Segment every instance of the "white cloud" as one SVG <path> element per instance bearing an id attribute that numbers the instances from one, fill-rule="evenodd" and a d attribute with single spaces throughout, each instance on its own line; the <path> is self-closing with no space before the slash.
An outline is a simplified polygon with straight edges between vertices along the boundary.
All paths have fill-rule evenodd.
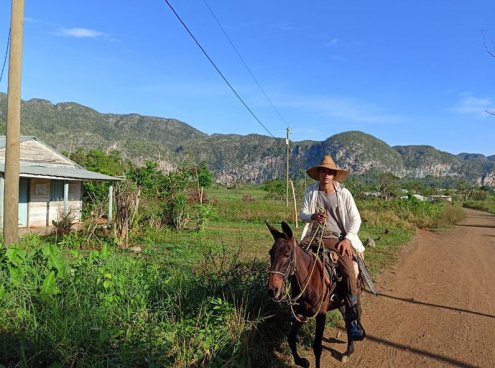
<path id="1" fill-rule="evenodd" d="M 322 116 L 340 119 L 343 121 L 351 122 L 366 123 L 383 124 L 398 123 L 406 120 L 402 117 L 384 112 L 376 105 L 351 99 L 338 98 L 334 97 L 317 97 L 313 98 L 303 97 L 281 103 L 285 106 L 309 110 Z"/>
<path id="2" fill-rule="evenodd" d="M 292 24 L 285 22 L 281 22 L 277 23 L 271 24 L 271 27 L 283 32 L 285 32 L 295 30 L 294 24 L 293 26 Z"/>
<path id="3" fill-rule="evenodd" d="M 468 114 L 473 115 L 479 117 L 484 117 L 488 116 L 487 111 L 495 111 L 495 106 L 490 98 L 480 98 L 470 95 L 472 96 L 465 96 L 461 97 L 456 106 L 452 110 L 452 111 L 463 114 Z"/>
<path id="4" fill-rule="evenodd" d="M 60 34 L 64 36 L 74 37 L 79 38 L 92 38 L 107 37 L 107 35 L 101 32 L 94 30 L 86 28 L 71 28 L 67 29 L 65 28 L 61 30 Z"/>
<path id="5" fill-rule="evenodd" d="M 40 21 L 40 20 L 28 17 L 24 17 L 24 22 L 27 23 L 39 24 L 43 24 L 45 22 Z"/>
<path id="6" fill-rule="evenodd" d="M 340 42 L 339 38 L 333 38 L 333 39 L 329 41 L 324 45 L 327 47 L 331 47 L 336 45 Z"/>
<path id="7" fill-rule="evenodd" d="M 81 27 L 66 28 L 63 26 L 58 24 L 52 23 L 37 19 L 26 17 L 25 22 L 33 26 L 37 26 L 41 32 L 56 36 L 79 38 L 89 38 L 93 39 L 102 38 L 108 41 L 119 41 L 108 34 L 93 29 Z"/>

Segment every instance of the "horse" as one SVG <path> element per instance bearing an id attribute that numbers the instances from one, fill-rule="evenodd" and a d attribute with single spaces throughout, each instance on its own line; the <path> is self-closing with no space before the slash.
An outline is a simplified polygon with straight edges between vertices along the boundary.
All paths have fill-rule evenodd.
<path id="1" fill-rule="evenodd" d="M 320 360 L 322 352 L 322 342 L 327 312 L 338 308 L 344 317 L 346 305 L 345 306 L 342 290 L 344 285 L 332 277 L 326 278 L 323 264 L 317 255 L 307 251 L 300 246 L 294 238 L 292 230 L 286 222 L 282 222 L 282 232 L 265 222 L 275 241 L 269 252 L 271 265 L 269 273 L 268 288 L 268 294 L 275 301 L 279 302 L 284 300 L 289 302 L 293 316 L 292 327 L 287 337 L 289 346 L 293 356 L 295 364 L 301 367 L 307 368 L 311 365 L 308 360 L 299 356 L 297 349 L 297 335 L 300 328 L 306 319 L 314 317 L 316 321 L 316 326 L 313 347 L 316 368 L 320 368 Z M 347 348 L 342 357 L 342 361 L 346 361 L 354 351 L 354 342 L 347 332 Z M 361 314 L 361 307 L 360 296 L 358 296 L 357 315 L 359 321 Z M 291 295 L 287 295 L 285 292 L 290 282 L 291 288 Z"/>

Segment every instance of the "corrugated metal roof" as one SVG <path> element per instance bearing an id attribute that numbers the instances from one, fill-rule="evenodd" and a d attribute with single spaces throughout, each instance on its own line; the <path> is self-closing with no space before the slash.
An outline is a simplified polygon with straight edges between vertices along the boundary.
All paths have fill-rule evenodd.
<path id="1" fill-rule="evenodd" d="M 6 146 L 6 136 L 0 136 L 0 149 L 5 148 Z M 20 139 L 20 143 L 34 139 L 36 140 L 37 139 L 33 136 L 21 136 Z"/>
<path id="2" fill-rule="evenodd" d="M 118 181 L 122 179 L 86 170 L 81 168 L 66 166 L 67 167 L 53 166 L 49 167 L 45 166 L 20 165 L 20 177 L 39 177 L 62 180 L 77 180 L 100 181 Z M 0 172 L 5 173 L 5 165 L 0 162 Z"/>
<path id="3" fill-rule="evenodd" d="M 71 160 L 67 159 L 68 165 L 52 164 L 44 164 L 22 163 L 20 165 L 20 177 L 36 177 L 60 180 L 76 180 L 99 181 L 118 181 L 122 179 L 90 171 L 83 168 L 79 165 Z M 20 136 L 20 142 L 22 143 L 33 139 L 39 141 L 33 136 Z M 6 144 L 6 136 L 0 136 L 0 149 L 5 148 Z M 0 162 L 0 172 L 5 173 L 5 164 Z M 61 154 L 56 151 L 42 142 L 41 143 L 49 149 L 60 155 Z"/>

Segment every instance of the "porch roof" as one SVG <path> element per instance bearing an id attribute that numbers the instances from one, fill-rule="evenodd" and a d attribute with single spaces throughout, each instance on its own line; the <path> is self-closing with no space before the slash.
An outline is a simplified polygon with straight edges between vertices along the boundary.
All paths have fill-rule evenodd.
<path id="1" fill-rule="evenodd" d="M 32 177 L 62 180 L 72 180 L 95 181 L 119 181 L 124 179 L 102 174 L 86 170 L 85 169 L 72 166 L 64 166 L 28 165 L 21 163 L 20 168 L 20 177 Z M 0 162 L 0 172 L 5 173 L 5 164 Z"/>

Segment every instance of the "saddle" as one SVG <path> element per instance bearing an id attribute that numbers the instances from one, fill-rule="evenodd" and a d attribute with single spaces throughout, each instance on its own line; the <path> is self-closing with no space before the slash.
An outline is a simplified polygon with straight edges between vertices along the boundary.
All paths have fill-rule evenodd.
<path id="1" fill-rule="evenodd" d="M 339 234 L 326 230 L 321 229 L 320 227 L 312 228 L 310 232 L 302 242 L 302 245 L 310 249 L 312 253 L 318 257 L 324 266 L 325 281 L 328 286 L 335 282 L 339 282 L 343 279 L 339 269 L 337 266 L 338 254 L 335 252 L 336 246 L 343 237 L 343 234 Z M 325 239 L 326 247 L 325 245 L 319 246 L 319 239 Z"/>
<path id="2" fill-rule="evenodd" d="M 325 247 L 320 247 L 318 255 L 316 254 L 318 250 L 318 246 L 312 245 L 311 250 L 320 260 L 324 266 L 323 268 L 325 275 L 325 281 L 328 287 L 334 283 L 342 281 L 342 276 L 338 267 L 337 262 L 338 256 L 335 251 Z M 335 244 L 334 246 L 338 243 L 338 239 L 336 239 Z"/>

